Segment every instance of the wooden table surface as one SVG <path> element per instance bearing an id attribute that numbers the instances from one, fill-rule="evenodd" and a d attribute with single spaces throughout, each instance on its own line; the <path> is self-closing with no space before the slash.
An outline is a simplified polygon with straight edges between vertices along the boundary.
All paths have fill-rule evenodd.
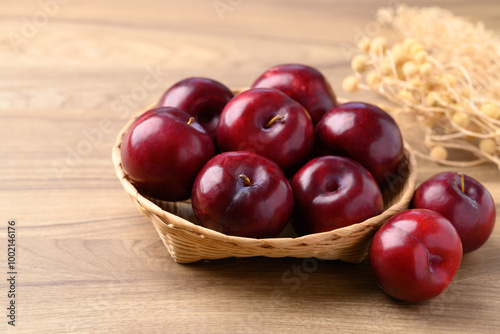
<path id="1" fill-rule="evenodd" d="M 0 332 L 23 333 L 250 333 L 467 332 L 499 332 L 500 320 L 500 229 L 498 225 L 484 248 L 465 256 L 461 268 L 447 290 L 436 299 L 420 304 L 407 304 L 390 299 L 376 285 L 367 262 L 353 265 L 336 261 L 320 261 L 312 271 L 304 260 L 292 258 L 276 259 L 260 258 L 230 259 L 186 265 L 174 263 L 151 223 L 138 212 L 116 177 L 111 160 L 111 148 L 117 132 L 131 115 L 153 102 L 173 83 L 188 76 L 207 76 L 233 87 L 247 86 L 266 68 L 284 62 L 299 62 L 315 66 L 327 76 L 338 95 L 354 97 L 341 91 L 341 79 L 350 73 L 349 60 L 341 51 L 341 45 L 353 45 L 360 32 L 370 34 L 376 8 L 396 3 L 392 1 L 313 1 L 215 0 L 197 1 L 141 0 L 73 1 L 63 0 L 3 1 L 0 7 L 0 226 Z M 410 5 L 437 4 L 475 20 L 483 20 L 488 27 L 500 33 L 500 6 L 497 0 L 460 1 L 442 0 L 434 2 L 413 0 Z M 11 220 L 16 220 L 16 328 L 8 324 L 7 226 Z M 485 184 L 500 204 L 500 172 L 493 164 L 462 170 Z M 419 181 L 448 168 L 419 160 Z M 360 94 L 357 99 L 370 99 L 374 96 Z"/>

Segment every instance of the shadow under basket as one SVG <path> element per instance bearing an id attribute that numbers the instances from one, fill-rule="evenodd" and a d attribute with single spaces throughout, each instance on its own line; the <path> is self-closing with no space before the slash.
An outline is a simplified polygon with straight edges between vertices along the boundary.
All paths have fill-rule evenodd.
<path id="1" fill-rule="evenodd" d="M 112 151 L 112 158 L 117 176 L 128 195 L 132 198 L 139 211 L 152 222 L 164 244 L 175 261 L 181 263 L 190 263 L 205 259 L 219 259 L 231 257 L 247 257 L 262 256 L 275 258 L 286 257 L 306 258 L 313 257 L 328 260 L 340 260 L 353 263 L 361 262 L 367 257 L 371 240 L 376 230 L 384 224 L 389 218 L 406 209 L 413 196 L 417 175 L 416 159 L 410 147 L 405 142 L 405 157 L 397 175 L 392 176 L 388 186 L 382 189 L 384 201 L 384 211 L 378 215 L 359 223 L 327 232 L 313 234 L 297 237 L 289 224 L 278 238 L 255 239 L 251 238 L 230 236 L 196 225 L 190 201 L 176 202 L 164 202 L 141 195 L 124 173 L 121 162 L 121 156 L 120 152 L 122 139 L 129 126 L 142 112 L 131 119 L 120 131 Z"/>

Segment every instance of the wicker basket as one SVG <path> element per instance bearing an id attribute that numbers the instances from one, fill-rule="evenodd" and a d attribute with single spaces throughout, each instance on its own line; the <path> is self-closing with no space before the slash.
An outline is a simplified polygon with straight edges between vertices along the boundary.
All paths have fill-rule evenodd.
<path id="1" fill-rule="evenodd" d="M 178 202 L 165 202 L 148 198 L 140 194 L 127 178 L 122 168 L 120 151 L 122 139 L 130 124 L 144 112 L 140 112 L 131 119 L 120 131 L 112 151 L 112 158 L 117 175 L 127 193 L 134 201 L 139 211 L 147 217 L 154 225 L 161 239 L 176 262 L 183 263 L 190 263 L 205 259 L 218 259 L 232 257 L 245 257 L 262 256 L 278 258 L 283 257 L 293 257 L 302 258 L 315 257 L 320 259 L 339 260 L 355 263 L 360 262 L 368 255 L 369 244 L 374 233 L 386 220 L 407 207 L 413 195 L 417 176 L 416 160 L 410 147 L 405 143 L 405 160 L 392 186 L 383 189 L 384 205 L 384 212 L 363 222 L 331 231 L 296 237 L 289 224 L 278 238 L 259 239 L 230 236 L 196 225 L 190 201 Z"/>

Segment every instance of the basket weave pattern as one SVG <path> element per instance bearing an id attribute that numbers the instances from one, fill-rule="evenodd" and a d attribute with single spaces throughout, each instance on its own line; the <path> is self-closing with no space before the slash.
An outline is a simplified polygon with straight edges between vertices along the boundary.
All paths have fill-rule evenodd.
<path id="1" fill-rule="evenodd" d="M 304 258 L 313 257 L 330 260 L 340 260 L 353 263 L 360 262 L 367 256 L 370 242 L 374 233 L 388 219 L 407 207 L 413 195 L 417 174 L 415 158 L 409 146 L 405 144 L 405 161 L 393 185 L 383 190 L 384 204 L 384 212 L 363 222 L 331 231 L 307 235 L 300 237 L 284 237 L 260 239 L 230 236 L 196 225 L 190 202 L 168 202 L 158 201 L 141 195 L 128 179 L 122 168 L 120 151 L 122 139 L 129 126 L 142 112 L 131 119 L 120 131 L 112 150 L 112 158 L 116 173 L 126 192 L 133 200 L 139 211 L 153 223 L 160 237 L 174 260 L 180 263 L 196 262 L 202 259 L 218 259 L 230 257 L 245 257 L 262 256 L 278 258 L 283 257 L 291 257 Z"/>

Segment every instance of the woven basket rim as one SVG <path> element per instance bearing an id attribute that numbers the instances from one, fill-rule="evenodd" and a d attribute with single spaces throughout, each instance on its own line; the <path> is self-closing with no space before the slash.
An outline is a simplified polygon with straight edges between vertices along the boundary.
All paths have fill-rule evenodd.
<path id="1" fill-rule="evenodd" d="M 146 111 L 156 106 L 156 104 L 152 104 L 143 110 L 132 116 L 119 132 L 112 149 L 112 159 L 116 174 L 127 194 L 150 215 L 155 215 L 177 228 L 185 229 L 205 237 L 225 242 L 255 246 L 264 246 L 271 245 L 275 247 L 286 247 L 296 245 L 313 245 L 324 240 L 330 240 L 338 238 L 344 238 L 355 233 L 361 233 L 365 230 L 371 230 L 375 227 L 380 227 L 384 222 L 395 214 L 405 209 L 413 195 L 417 178 L 417 169 L 416 158 L 411 148 L 407 142 L 404 142 L 405 152 L 408 164 L 409 174 L 405 181 L 409 184 L 404 188 L 404 192 L 398 201 L 387 208 L 380 214 L 370 218 L 362 222 L 330 231 L 294 237 L 255 238 L 232 236 L 197 225 L 181 217 L 162 209 L 162 208 L 141 194 L 139 192 L 127 177 L 122 167 L 121 158 L 121 143 L 126 131 L 135 120 Z"/>

